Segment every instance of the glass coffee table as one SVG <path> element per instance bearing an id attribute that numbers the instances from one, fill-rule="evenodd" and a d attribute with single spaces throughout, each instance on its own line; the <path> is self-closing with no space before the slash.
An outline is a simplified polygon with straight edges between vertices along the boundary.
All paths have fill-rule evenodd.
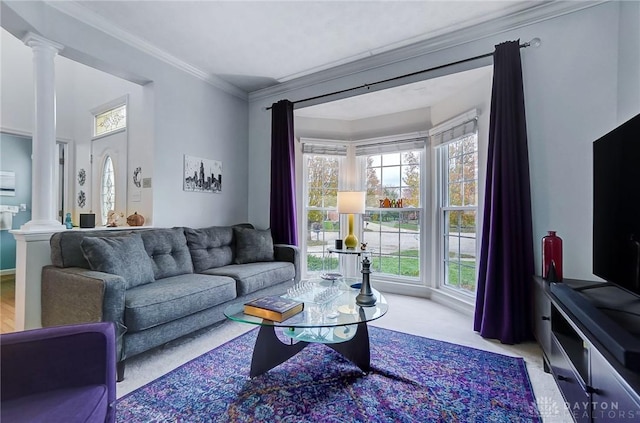
<path id="1" fill-rule="evenodd" d="M 262 374 L 291 358 L 311 343 L 323 343 L 335 350 L 355 364 L 364 372 L 370 371 L 370 347 L 367 323 L 385 315 L 388 309 L 387 301 L 378 291 L 372 290 L 377 299 L 375 306 L 363 307 L 356 305 L 356 297 L 361 290 L 353 288 L 341 279 L 333 280 L 315 279 L 295 285 L 296 290 L 291 289 L 283 296 L 305 302 L 303 311 L 282 322 L 276 322 L 244 314 L 244 302 L 230 305 L 224 311 L 225 316 L 231 320 L 260 326 L 253 352 L 250 373 L 251 378 Z"/>

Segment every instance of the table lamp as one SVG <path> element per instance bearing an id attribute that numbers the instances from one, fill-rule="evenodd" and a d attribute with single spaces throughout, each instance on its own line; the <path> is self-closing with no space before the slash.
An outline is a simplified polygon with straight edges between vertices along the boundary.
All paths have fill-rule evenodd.
<path id="1" fill-rule="evenodd" d="M 337 210 L 339 214 L 348 214 L 348 235 L 344 239 L 344 246 L 348 249 L 356 249 L 358 245 L 358 240 L 353 231 L 354 221 L 354 213 L 363 214 L 365 211 L 365 198 L 366 192 L 362 191 L 339 191 L 337 194 Z"/>

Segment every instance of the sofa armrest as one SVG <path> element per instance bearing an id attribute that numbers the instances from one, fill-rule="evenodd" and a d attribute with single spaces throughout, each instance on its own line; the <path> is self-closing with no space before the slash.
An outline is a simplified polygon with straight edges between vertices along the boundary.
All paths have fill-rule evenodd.
<path id="1" fill-rule="evenodd" d="M 110 323 L 89 323 L 91 324 L 71 325 L 37 329 L 0 335 L 0 341 L 2 345 L 2 365 L 1 380 L 2 402 L 36 394 L 44 395 L 48 392 L 60 389 L 99 385 L 104 385 L 107 390 L 107 422 L 115 421 L 116 379 L 114 325 Z M 70 410 L 70 417 L 74 410 Z"/>
<path id="2" fill-rule="evenodd" d="M 53 266 L 45 266 L 42 270 L 42 292 L 41 296 L 42 312 L 42 323 L 43 327 L 82 323 L 107 321 L 115 323 L 118 349 L 118 357 L 120 357 L 121 345 L 121 338 L 126 330 L 124 323 L 125 297 L 125 280 L 119 276 L 77 267 L 61 268 Z"/>
<path id="3" fill-rule="evenodd" d="M 284 261 L 293 263 L 295 268 L 295 276 L 294 283 L 299 282 L 301 278 L 300 257 L 299 249 L 297 246 L 284 244 L 274 244 L 274 259 L 277 261 Z"/>

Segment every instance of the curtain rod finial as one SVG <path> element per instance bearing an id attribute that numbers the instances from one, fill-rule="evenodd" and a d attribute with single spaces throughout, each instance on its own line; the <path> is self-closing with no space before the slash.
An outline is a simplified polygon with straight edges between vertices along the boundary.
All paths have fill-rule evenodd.
<path id="1" fill-rule="evenodd" d="M 537 37 L 531 39 L 527 44 L 536 48 L 540 47 L 541 43 L 541 39 Z"/>

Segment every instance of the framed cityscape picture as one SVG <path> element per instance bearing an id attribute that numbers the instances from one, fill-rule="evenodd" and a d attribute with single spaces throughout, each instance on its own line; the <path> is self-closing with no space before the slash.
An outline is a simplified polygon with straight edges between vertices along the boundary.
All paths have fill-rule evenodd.
<path id="1" fill-rule="evenodd" d="M 222 162 L 220 161 L 207 159 L 184 155 L 184 166 L 183 189 L 185 191 L 214 193 L 221 192 L 222 188 Z"/>

